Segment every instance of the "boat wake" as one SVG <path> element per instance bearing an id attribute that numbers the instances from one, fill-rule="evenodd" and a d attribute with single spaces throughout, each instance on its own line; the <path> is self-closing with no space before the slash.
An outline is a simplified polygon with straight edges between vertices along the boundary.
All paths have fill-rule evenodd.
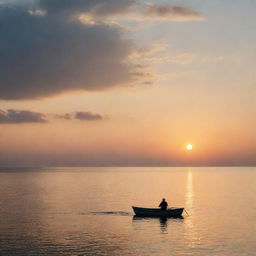
<path id="1" fill-rule="evenodd" d="M 133 216 L 133 213 L 129 212 L 119 211 L 104 211 L 100 212 L 91 212 L 88 214 L 95 215 L 108 215 L 123 216 Z"/>

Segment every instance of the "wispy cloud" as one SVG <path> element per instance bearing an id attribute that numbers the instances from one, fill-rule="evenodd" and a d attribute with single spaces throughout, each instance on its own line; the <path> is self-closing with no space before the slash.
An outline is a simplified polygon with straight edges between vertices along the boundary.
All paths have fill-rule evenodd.
<path id="1" fill-rule="evenodd" d="M 183 6 L 167 4 L 159 4 L 145 3 L 141 1 L 133 1 L 133 3 L 123 8 L 122 12 L 117 12 L 101 13 L 94 11 L 81 12 L 78 16 L 81 22 L 85 24 L 105 24 L 117 26 L 121 26 L 122 21 L 137 21 L 136 25 L 133 25 L 132 29 L 130 27 L 130 32 L 133 29 L 137 30 L 145 27 L 145 22 L 162 21 L 182 22 L 195 21 L 204 21 L 205 17 L 198 12 L 190 8 Z"/>
<path id="2" fill-rule="evenodd" d="M 66 114 L 56 114 L 54 117 L 59 119 L 70 120 L 72 119 L 72 114 L 68 113 L 64 113 Z"/>
<path id="3" fill-rule="evenodd" d="M 192 20 L 202 20 L 203 16 L 196 11 L 188 7 L 180 5 L 164 4 L 154 4 L 149 2 L 145 2 L 140 0 L 86 0 L 88 1 L 80 0 L 39 0 L 38 9 L 39 7 L 40 12 L 45 11 L 51 14 L 57 14 L 66 15 L 72 13 L 84 13 L 96 19 L 103 18 L 116 18 L 114 17 L 122 18 L 135 19 L 170 20 L 178 20 L 183 21 Z"/>
<path id="4" fill-rule="evenodd" d="M 167 77 L 164 73 L 159 74 L 157 70 L 160 66 L 167 64 L 173 64 L 179 66 L 185 66 L 190 64 L 195 61 L 196 58 L 194 54 L 186 52 L 180 53 L 172 53 L 171 48 L 168 44 L 163 42 L 159 42 L 148 46 L 136 49 L 129 57 L 131 62 L 134 63 L 137 68 L 137 72 L 134 72 L 134 76 L 140 78 L 141 84 L 146 85 L 151 85 L 160 80 Z M 176 72 L 169 70 L 168 75 L 169 79 L 172 79 L 177 76 L 177 70 Z"/>
<path id="5" fill-rule="evenodd" d="M 167 4 L 147 4 L 144 13 L 146 19 L 161 20 L 185 21 L 199 21 L 204 20 L 204 18 L 201 14 L 196 11 L 195 11 L 190 8 L 183 6 Z"/>

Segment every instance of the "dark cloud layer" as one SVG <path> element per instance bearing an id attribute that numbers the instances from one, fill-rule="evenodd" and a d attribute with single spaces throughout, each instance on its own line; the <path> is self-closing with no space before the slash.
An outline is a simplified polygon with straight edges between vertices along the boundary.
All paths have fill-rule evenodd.
<path id="1" fill-rule="evenodd" d="M 0 124 L 5 124 L 24 123 L 42 123 L 46 122 L 44 114 L 39 113 L 37 112 L 27 111 L 21 110 L 23 111 L 10 109 L 6 111 L 4 111 L 0 110 Z"/>
<path id="2" fill-rule="evenodd" d="M 2 5 L 0 8 L 0 68 L 1 72 L 0 81 L 0 99 L 25 99 L 49 96 L 66 91 L 75 90 L 101 90 L 117 85 L 121 85 L 131 80 L 132 66 L 125 61 L 132 50 L 132 45 L 130 41 L 122 39 L 122 33 L 118 28 L 105 25 L 90 25 L 82 24 L 78 21 L 69 19 L 58 15 L 32 15 L 26 9 L 9 7 Z M 84 2 L 92 5 L 89 0 Z M 46 4 L 47 0 L 42 2 Z"/>
<path id="3" fill-rule="evenodd" d="M 104 18 L 108 16 L 139 11 L 137 15 L 158 16 L 178 15 L 185 16 L 197 15 L 196 13 L 186 8 L 177 6 L 173 7 L 169 6 L 147 5 L 141 1 L 133 0 L 35 0 L 33 5 L 30 0 L 25 4 L 14 5 L 0 4 L 0 68 L 1 72 L 0 81 L 0 99 L 10 100 L 40 98 L 58 94 L 69 91 L 80 90 L 94 91 L 107 89 L 116 86 L 126 86 L 135 79 L 140 79 L 133 75 L 137 72 L 135 66 L 127 61 L 134 48 L 133 42 L 123 38 L 123 32 L 119 26 L 104 23 Z M 94 17 L 102 17 L 103 21 L 85 24 L 78 20 L 78 13 L 84 13 Z"/>

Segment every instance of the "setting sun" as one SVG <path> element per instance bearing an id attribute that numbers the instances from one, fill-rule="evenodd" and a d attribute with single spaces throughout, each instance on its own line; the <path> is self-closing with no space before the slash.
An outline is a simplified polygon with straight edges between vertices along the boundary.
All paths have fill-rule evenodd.
<path id="1" fill-rule="evenodd" d="M 188 144 L 187 146 L 186 144 L 186 149 L 190 151 L 193 149 L 193 145 L 192 144 Z"/>

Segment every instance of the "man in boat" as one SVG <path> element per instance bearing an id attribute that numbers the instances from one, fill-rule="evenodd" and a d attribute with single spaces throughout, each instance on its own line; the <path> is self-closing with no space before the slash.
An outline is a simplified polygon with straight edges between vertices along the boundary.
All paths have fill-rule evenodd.
<path id="1" fill-rule="evenodd" d="M 159 206 L 161 209 L 162 210 L 167 210 L 168 204 L 165 200 L 164 198 L 163 198 Z"/>

